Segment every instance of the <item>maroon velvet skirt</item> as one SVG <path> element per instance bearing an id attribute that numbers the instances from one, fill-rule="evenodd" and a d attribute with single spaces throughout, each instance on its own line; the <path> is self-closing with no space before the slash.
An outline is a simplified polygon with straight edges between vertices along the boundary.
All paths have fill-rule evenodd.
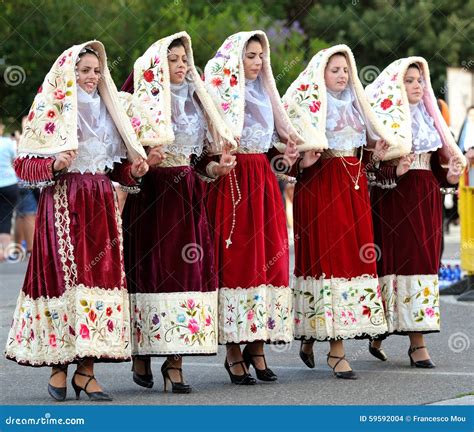
<path id="1" fill-rule="evenodd" d="M 46 187 L 41 193 L 37 213 L 33 248 L 23 286 L 19 297 L 6 347 L 6 356 L 19 363 L 38 366 L 69 363 L 85 357 L 93 357 L 98 360 L 113 361 L 128 360 L 130 356 L 129 331 L 129 302 L 123 265 L 121 220 L 112 183 L 106 175 L 70 173 L 59 177 L 54 185 Z"/>
<path id="2" fill-rule="evenodd" d="M 131 302 L 133 353 L 142 355 L 201 354 L 212 354 L 217 352 L 217 283 L 214 268 L 213 248 L 203 195 L 205 186 L 191 167 L 187 166 L 151 168 L 143 178 L 140 193 L 128 196 L 123 213 L 124 226 L 125 264 Z"/>
<path id="3" fill-rule="evenodd" d="M 376 243 L 379 249 L 378 269 L 385 311 L 390 332 L 402 334 L 409 332 L 437 332 L 440 328 L 438 271 L 440 263 L 442 231 L 442 203 L 439 185 L 432 170 L 411 170 L 397 181 L 397 186 L 390 190 L 374 188 L 371 193 Z"/>
<path id="4" fill-rule="evenodd" d="M 287 342 L 292 339 L 291 310 L 291 291 L 289 287 L 289 249 L 285 213 L 281 194 L 276 177 L 265 154 L 237 154 L 237 165 L 229 174 L 218 179 L 209 187 L 208 208 L 215 235 L 214 242 L 219 289 L 219 343 L 241 343 L 259 340 L 270 342 Z"/>
<path id="5" fill-rule="evenodd" d="M 294 284 L 295 337 L 299 339 L 332 340 L 374 337 L 387 331 L 376 270 L 376 252 L 374 243 L 371 210 L 367 179 L 361 166 L 357 191 L 351 178 L 356 179 L 359 172 L 358 158 L 345 156 L 347 172 L 340 157 L 332 157 L 321 160 L 304 170 L 295 187 L 294 204 L 295 259 Z"/>

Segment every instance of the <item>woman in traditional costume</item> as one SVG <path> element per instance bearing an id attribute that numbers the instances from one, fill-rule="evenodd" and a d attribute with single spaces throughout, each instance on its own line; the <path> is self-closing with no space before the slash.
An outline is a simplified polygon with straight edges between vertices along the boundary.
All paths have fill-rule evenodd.
<path id="1" fill-rule="evenodd" d="M 288 241 L 284 208 L 275 172 L 280 174 L 297 159 L 296 146 L 303 142 L 291 124 L 282 106 L 270 65 L 270 50 L 266 35 L 260 31 L 238 33 L 228 37 L 205 68 L 205 80 L 207 88 L 217 107 L 239 142 L 236 167 L 226 176 L 220 178 L 210 185 L 208 200 L 209 217 L 213 227 L 219 292 L 219 343 L 227 346 L 225 365 L 233 384 L 253 385 L 256 381 L 247 370 L 252 364 L 259 380 L 274 381 L 278 378 L 267 366 L 263 349 L 264 343 L 289 343 L 293 337 L 291 318 L 292 304 L 289 275 Z M 239 344 L 247 344 L 242 353 Z M 275 145 L 285 151 L 281 155 Z"/>
<path id="2" fill-rule="evenodd" d="M 313 349 L 314 341 L 329 341 L 330 351 L 327 356 L 327 362 L 337 378 L 357 379 L 345 357 L 343 340 L 374 337 L 387 331 L 377 276 L 369 195 L 363 160 L 364 148 L 369 144 L 376 147 L 375 155 L 390 144 L 390 137 L 385 133 L 386 142 L 380 139 L 382 130 L 367 101 L 357 74 L 356 65 L 351 51 L 346 45 L 338 45 L 318 52 L 284 95 L 283 101 L 291 120 L 306 142 L 299 150 L 306 152 L 297 164 L 298 178 L 294 195 L 295 264 L 294 275 L 294 316 L 295 338 L 301 340 L 300 357 L 308 367 L 315 368 Z"/>
<path id="3" fill-rule="evenodd" d="M 123 262 L 121 220 L 111 180 L 118 181 L 131 191 L 137 189 L 137 178 L 145 174 L 148 168 L 143 151 L 120 103 L 117 91 L 109 72 L 103 45 L 97 40 L 68 48 L 55 62 L 35 97 L 19 146 L 19 155 L 15 162 L 17 176 L 32 187 L 42 187 L 38 209 L 33 249 L 22 290 L 18 300 L 6 346 L 6 357 L 24 365 L 53 367 L 48 392 L 56 400 L 65 400 L 67 366 L 77 362 L 77 370 L 71 380 L 78 399 L 82 390 L 94 401 L 112 400 L 95 380 L 93 372 L 94 363 L 128 361 L 131 356 L 129 335 L 130 313 Z"/>
<path id="4" fill-rule="evenodd" d="M 438 274 L 442 233 L 442 211 L 440 187 L 447 187 L 457 184 L 466 162 L 454 140 L 440 112 L 431 86 L 428 65 L 425 59 L 417 56 L 397 60 L 388 66 L 366 90 L 367 95 L 375 113 L 383 123 L 385 128 L 393 130 L 397 137 L 408 149 L 403 157 L 394 159 L 390 152 L 378 166 L 372 165 L 370 172 L 373 187 L 371 195 L 373 209 L 375 240 L 380 253 L 378 269 L 386 318 L 389 334 L 408 334 L 410 340 L 409 356 L 412 367 L 427 368 L 435 367 L 426 348 L 423 334 L 440 331 L 440 323 Z M 381 347 L 381 337 L 369 346 L 371 354 L 383 360 L 387 358 Z M 443 168 L 442 164 L 448 164 L 448 169 Z"/>
<path id="5" fill-rule="evenodd" d="M 194 167 L 196 160 L 210 151 L 222 151 L 227 143 L 236 146 L 232 136 L 213 104 L 194 65 L 190 37 L 186 32 L 181 32 L 157 41 L 135 62 L 134 71 L 121 89 L 130 93 L 124 96 L 127 110 L 141 142 L 148 150 L 149 173 L 143 178 L 140 195 L 128 197 L 123 214 L 124 220 L 126 268 L 131 301 L 132 329 L 132 349 L 134 357 L 133 378 L 138 385 L 149 388 L 154 385 L 151 364 L 151 356 L 166 356 L 161 369 L 166 390 L 168 381 L 172 383 L 172 391 L 176 393 L 190 393 L 192 388 L 184 382 L 182 374 L 182 355 L 212 355 L 217 353 L 217 283 L 214 266 L 213 245 L 203 197 L 204 185 Z M 236 159 L 224 150 L 224 154 L 208 176 L 225 175 L 234 165 Z"/>

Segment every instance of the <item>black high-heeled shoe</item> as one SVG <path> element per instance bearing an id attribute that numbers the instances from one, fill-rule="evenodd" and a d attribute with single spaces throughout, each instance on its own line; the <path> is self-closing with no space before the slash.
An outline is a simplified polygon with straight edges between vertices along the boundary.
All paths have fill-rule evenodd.
<path id="1" fill-rule="evenodd" d="M 369 353 L 373 355 L 375 357 L 382 361 L 386 361 L 388 357 L 387 356 L 382 348 L 377 348 L 372 346 L 372 341 L 369 341 Z"/>
<path id="2" fill-rule="evenodd" d="M 345 355 L 341 357 L 331 355 L 328 352 L 327 357 L 327 363 L 330 368 L 332 368 L 334 374 L 336 378 L 345 379 L 349 379 L 353 380 L 358 379 L 358 377 L 353 370 L 347 371 L 336 372 L 335 370 L 337 366 L 341 361 L 345 360 Z M 329 359 L 331 358 L 339 359 L 338 360 L 334 366 L 329 365 Z"/>
<path id="3" fill-rule="evenodd" d="M 184 383 L 182 372 L 182 369 L 180 368 L 170 366 L 167 360 L 166 360 L 161 367 L 161 371 L 163 376 L 164 384 L 164 391 L 167 392 L 167 383 L 170 382 L 172 387 L 172 393 L 176 393 L 185 394 L 192 392 L 192 387 L 189 385 Z M 171 380 L 169 373 L 169 370 L 178 370 L 180 377 L 181 381 L 177 382 Z"/>
<path id="4" fill-rule="evenodd" d="M 264 354 L 252 354 L 247 350 L 248 346 L 243 349 L 242 355 L 248 370 L 251 364 L 254 368 L 256 373 L 257 378 L 262 381 L 272 382 L 277 380 L 277 375 L 270 369 L 267 366 Z M 253 362 L 253 357 L 263 357 L 264 364 L 266 369 L 258 369 L 255 365 L 254 360 Z"/>
<path id="5" fill-rule="evenodd" d="M 424 346 L 419 346 L 417 347 L 409 348 L 408 353 L 410 359 L 410 363 L 411 367 L 424 368 L 435 368 L 436 366 L 433 361 L 429 358 L 424 360 L 414 361 L 411 355 L 412 354 L 416 351 L 420 349 L 427 348 Z"/>
<path id="6" fill-rule="evenodd" d="M 309 355 L 303 351 L 303 345 L 307 345 L 315 343 L 311 340 L 303 340 L 305 339 L 301 340 L 301 344 L 300 348 L 299 355 L 302 360 L 307 367 L 312 369 L 315 368 L 315 363 L 314 354 L 312 351 Z"/>
<path id="7" fill-rule="evenodd" d="M 153 375 L 151 369 L 151 358 L 148 356 L 133 356 L 132 370 L 133 374 L 133 381 L 138 385 L 147 388 L 152 388 L 154 384 Z M 138 374 L 135 370 L 135 360 L 143 361 L 145 363 L 145 367 L 146 373 L 142 375 Z"/>
<path id="8" fill-rule="evenodd" d="M 256 380 L 252 377 L 250 373 L 246 373 L 243 364 L 245 364 L 244 360 L 231 363 L 229 363 L 226 357 L 224 365 L 228 373 L 232 383 L 238 385 L 252 385 L 256 384 Z M 235 375 L 231 372 L 230 368 L 241 363 L 244 374 L 240 375 Z"/>
<path id="9" fill-rule="evenodd" d="M 56 387 L 48 383 L 48 392 L 51 397 L 57 401 L 63 401 L 66 399 L 67 387 Z M 59 365 L 53 367 L 57 369 L 57 370 L 53 372 L 52 373 L 50 377 L 50 378 L 59 373 L 63 373 L 67 376 L 67 371 L 68 365 Z"/>
<path id="10" fill-rule="evenodd" d="M 103 391 L 93 392 L 88 392 L 87 387 L 91 381 L 97 379 L 92 375 L 86 374 L 76 371 L 71 381 L 71 383 L 75 391 L 76 395 L 76 400 L 80 400 L 80 392 L 83 391 L 85 392 L 91 401 L 96 402 L 107 401 L 111 401 L 114 399 L 109 395 Z M 89 379 L 84 387 L 82 387 L 75 383 L 74 379 L 76 375 L 84 376 L 89 378 Z"/>

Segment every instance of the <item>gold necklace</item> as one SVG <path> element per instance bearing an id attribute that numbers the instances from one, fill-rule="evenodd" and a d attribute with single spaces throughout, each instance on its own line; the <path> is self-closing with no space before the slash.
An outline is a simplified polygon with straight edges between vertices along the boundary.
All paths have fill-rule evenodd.
<path id="1" fill-rule="evenodd" d="M 341 155 L 341 160 L 342 164 L 354 185 L 354 190 L 358 190 L 360 189 L 359 182 L 361 171 L 361 163 L 363 155 L 363 147 L 362 147 L 360 156 L 359 161 L 355 163 L 351 163 L 345 160 L 346 159 L 342 156 Z M 346 165 L 354 166 L 358 164 L 359 164 L 358 173 L 355 179 L 354 178 L 350 173 Z"/>

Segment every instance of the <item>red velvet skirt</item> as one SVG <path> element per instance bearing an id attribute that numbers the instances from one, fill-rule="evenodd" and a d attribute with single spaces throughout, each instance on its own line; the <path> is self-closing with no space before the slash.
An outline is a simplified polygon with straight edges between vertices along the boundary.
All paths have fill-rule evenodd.
<path id="1" fill-rule="evenodd" d="M 217 352 L 217 282 L 214 267 L 213 246 L 205 207 L 203 182 L 198 178 L 193 168 L 187 166 L 151 168 L 143 178 L 140 193 L 128 196 L 123 213 L 124 225 L 125 263 L 131 303 L 133 353 L 142 355 L 199 354 L 212 354 Z"/>
<path id="2" fill-rule="evenodd" d="M 291 292 L 288 286 L 289 278 L 289 259 L 286 220 L 282 197 L 275 175 L 265 154 L 238 154 L 236 168 L 229 174 L 216 180 L 210 187 L 208 197 L 208 206 L 210 221 L 214 231 L 214 248 L 219 290 L 219 343 L 240 343 L 258 340 L 277 342 L 288 341 L 292 339 L 291 320 Z M 228 247 L 228 238 L 232 242 Z"/>
<path id="3" fill-rule="evenodd" d="M 374 188 L 371 193 L 375 234 L 375 239 L 380 251 L 378 266 L 386 316 L 390 332 L 396 333 L 440 331 L 438 272 L 441 254 L 442 226 L 442 203 L 439 185 L 431 170 L 411 170 L 397 181 L 397 186 L 393 189 Z"/>
<path id="4" fill-rule="evenodd" d="M 12 326 L 7 343 L 6 356 L 22 364 L 41 366 L 69 363 L 85 357 L 93 357 L 98 360 L 111 361 L 128 360 L 130 356 L 129 339 L 129 303 L 123 266 L 121 220 L 112 183 L 106 175 L 72 173 L 61 176 L 53 186 L 46 187 L 41 193 L 37 213 L 33 247 L 23 287 L 18 300 Z"/>
<path id="5" fill-rule="evenodd" d="M 376 259 L 365 259 L 376 256 L 373 247 L 373 230 L 371 209 L 366 176 L 361 172 L 359 183 L 360 189 L 356 191 L 349 176 L 342 165 L 341 158 L 336 157 L 322 160 L 303 171 L 303 175 L 296 185 L 294 197 L 295 251 L 295 277 L 318 277 L 324 275 L 330 277 L 352 278 L 365 274 L 376 275 Z M 352 176 L 356 178 L 359 166 L 346 165 Z M 355 157 L 345 157 L 350 164 L 358 161 Z"/>
<path id="6" fill-rule="evenodd" d="M 376 251 L 374 246 L 372 218 L 367 180 L 362 166 L 357 191 L 340 157 L 320 159 L 316 164 L 304 170 L 295 187 L 294 203 L 295 265 L 294 303 L 295 313 L 295 337 L 305 339 L 328 340 L 370 337 L 385 333 L 387 329 L 384 318 L 376 270 Z M 356 180 L 359 170 L 356 157 L 346 157 L 346 166 L 351 176 Z"/>

